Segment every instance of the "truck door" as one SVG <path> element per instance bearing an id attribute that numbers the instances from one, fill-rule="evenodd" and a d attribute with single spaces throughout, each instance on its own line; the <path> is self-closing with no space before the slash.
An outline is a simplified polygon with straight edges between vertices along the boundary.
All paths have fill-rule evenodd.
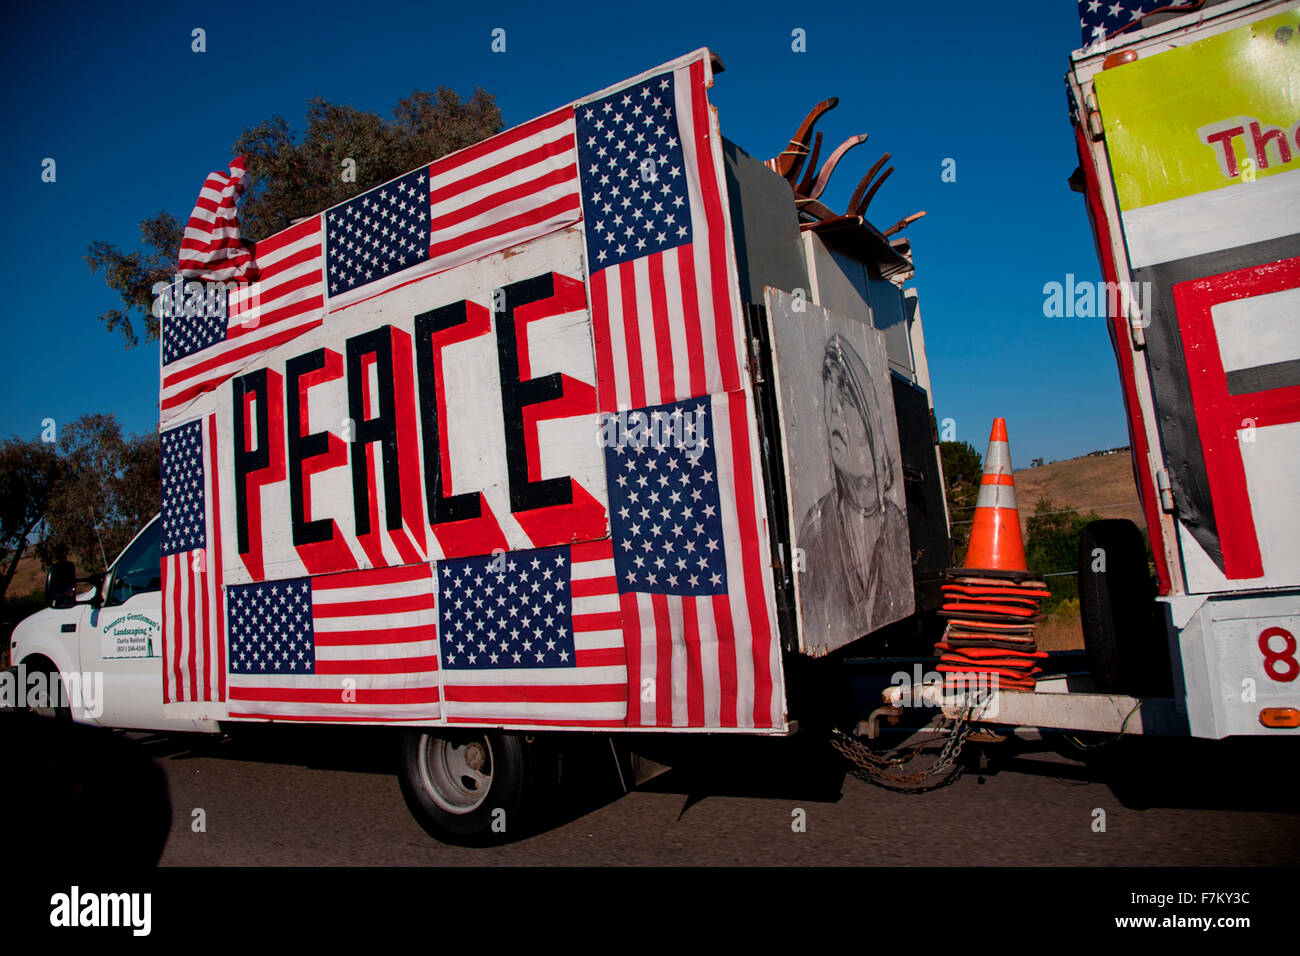
<path id="1" fill-rule="evenodd" d="M 88 610 L 78 627 L 82 671 L 88 674 L 103 673 L 104 703 L 100 723 L 107 726 L 146 729 L 194 729 L 191 721 L 168 721 L 162 717 L 160 520 L 155 519 L 131 542 L 107 574 L 102 606 Z"/>

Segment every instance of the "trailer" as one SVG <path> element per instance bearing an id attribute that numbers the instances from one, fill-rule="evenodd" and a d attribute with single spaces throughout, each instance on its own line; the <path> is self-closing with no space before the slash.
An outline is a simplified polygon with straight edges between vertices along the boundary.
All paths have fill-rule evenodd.
<path id="1" fill-rule="evenodd" d="M 1141 531 L 1131 522 L 1110 520 L 1088 526 L 1079 547 L 1079 592 L 1090 673 L 1039 681 L 1034 693 L 990 692 L 980 700 L 945 700 L 937 682 L 921 693 L 925 705 L 987 725 L 1068 729 L 1116 736 L 1150 734 L 1214 739 L 1243 735 L 1294 737 L 1300 732 L 1300 677 L 1296 640 L 1300 618 L 1300 501 L 1294 476 L 1300 466 L 1300 332 L 1293 321 L 1300 294 L 1300 71 L 1296 64 L 1300 11 L 1293 3 L 1227 0 L 1162 11 L 1073 53 L 1066 81 L 1080 164 L 1070 185 L 1084 196 L 1104 277 L 1108 323 L 1124 393 L 1134 468 L 1155 568 L 1149 572 Z M 905 702 L 901 687 L 884 695 L 891 713 Z"/>

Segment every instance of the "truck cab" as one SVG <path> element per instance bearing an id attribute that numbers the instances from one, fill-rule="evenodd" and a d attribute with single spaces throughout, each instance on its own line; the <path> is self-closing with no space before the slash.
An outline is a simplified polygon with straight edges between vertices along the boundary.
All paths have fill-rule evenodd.
<path id="1" fill-rule="evenodd" d="M 168 731 L 216 731 L 215 722 L 165 718 L 162 712 L 162 673 L 160 519 L 155 517 L 127 546 L 94 587 L 71 598 L 56 598 L 49 607 L 23 620 L 11 634 L 10 659 L 16 670 L 19 695 L 25 695 L 30 687 L 50 686 L 49 675 L 58 675 L 62 692 L 49 702 L 51 709 L 81 722 L 115 728 Z M 47 675 L 45 680 L 34 678 L 36 674 Z"/>

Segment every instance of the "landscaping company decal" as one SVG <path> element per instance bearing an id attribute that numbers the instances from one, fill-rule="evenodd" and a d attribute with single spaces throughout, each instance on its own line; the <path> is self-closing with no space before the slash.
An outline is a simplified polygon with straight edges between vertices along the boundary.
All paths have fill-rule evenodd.
<path id="1" fill-rule="evenodd" d="M 143 658 L 157 656 L 161 645 L 161 628 L 160 623 L 140 613 L 129 613 L 103 626 L 101 633 L 102 659 L 125 658 Z"/>

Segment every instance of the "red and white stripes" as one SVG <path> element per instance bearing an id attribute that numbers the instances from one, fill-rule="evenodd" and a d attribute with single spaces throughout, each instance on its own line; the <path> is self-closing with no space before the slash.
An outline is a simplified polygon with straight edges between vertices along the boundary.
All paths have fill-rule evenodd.
<path id="1" fill-rule="evenodd" d="M 721 512 L 728 579 L 727 595 L 684 597 L 639 593 L 621 594 L 620 599 L 628 651 L 629 725 L 647 727 L 712 728 L 782 728 L 784 701 L 773 594 L 769 581 L 765 524 L 746 392 L 709 396 L 719 482 L 724 504 Z"/>
<path id="2" fill-rule="evenodd" d="M 239 156 L 232 161 L 228 174 L 215 170 L 206 179 L 183 235 L 178 260 L 178 271 L 185 277 L 221 281 L 242 278 L 253 265 L 253 256 L 241 240 L 237 209 L 237 202 L 244 189 L 246 174 L 245 157 Z"/>
<path id="3" fill-rule="evenodd" d="M 162 558 L 163 642 L 163 703 L 223 701 L 226 695 L 226 677 L 222 577 L 222 544 L 220 534 L 220 505 L 215 415 L 204 418 L 202 428 L 206 548 L 166 555 Z"/>

